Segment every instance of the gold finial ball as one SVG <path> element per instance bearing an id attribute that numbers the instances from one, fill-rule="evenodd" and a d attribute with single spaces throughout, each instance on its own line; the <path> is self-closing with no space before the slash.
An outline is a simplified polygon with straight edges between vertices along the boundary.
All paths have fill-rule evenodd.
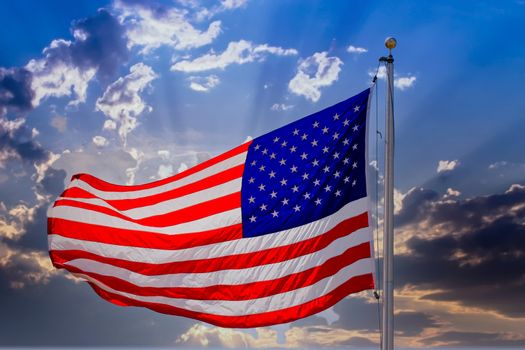
<path id="1" fill-rule="evenodd" d="M 396 39 L 392 37 L 388 37 L 385 41 L 385 46 L 389 49 L 393 49 L 395 48 L 397 43 Z"/>

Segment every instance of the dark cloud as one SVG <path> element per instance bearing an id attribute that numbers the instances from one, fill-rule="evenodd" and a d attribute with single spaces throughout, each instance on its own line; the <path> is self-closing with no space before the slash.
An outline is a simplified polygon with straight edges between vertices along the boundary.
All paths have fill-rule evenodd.
<path id="1" fill-rule="evenodd" d="M 31 102 L 33 98 L 34 94 L 33 90 L 31 88 L 31 82 L 32 76 L 30 72 L 23 68 L 5 69 L 0 67 L 0 117 L 6 113 L 9 108 L 19 112 L 30 110 L 32 106 Z"/>
<path id="2" fill-rule="evenodd" d="M 425 220 L 429 226 L 439 226 L 445 233 L 439 237 L 428 239 L 415 235 L 407 241 L 411 254 L 396 257 L 396 278 L 397 286 L 414 285 L 419 288 L 439 290 L 441 291 L 426 295 L 425 299 L 460 302 L 465 305 L 496 311 L 509 317 L 525 317 L 525 224 L 523 220 L 525 213 L 525 187 L 514 186 L 505 193 L 473 198 L 468 200 L 442 201 L 432 201 L 426 198 L 421 198 L 418 205 L 410 206 L 419 213 L 405 216 L 413 218 L 405 223 L 416 223 L 420 220 Z"/>
<path id="3" fill-rule="evenodd" d="M 48 153 L 38 144 L 32 139 L 31 131 L 24 125 L 14 128 L 8 128 L 0 123 L 0 152 L 8 152 L 14 157 L 19 156 L 22 160 L 39 161 L 47 159 Z"/>
<path id="4" fill-rule="evenodd" d="M 511 338 L 507 335 L 503 333 L 479 332 L 467 332 L 451 331 L 449 332 L 445 332 L 436 336 L 426 338 L 422 340 L 422 344 L 432 344 L 445 342 L 449 346 L 453 346 L 457 347 L 461 346 L 468 347 L 521 347 L 525 346 L 525 338 Z"/>

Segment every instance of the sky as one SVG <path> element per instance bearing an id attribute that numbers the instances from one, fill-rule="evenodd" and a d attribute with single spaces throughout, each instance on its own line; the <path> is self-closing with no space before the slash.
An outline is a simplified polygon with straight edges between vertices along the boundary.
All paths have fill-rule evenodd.
<path id="1" fill-rule="evenodd" d="M 394 89 L 396 134 L 395 167 L 395 306 L 396 346 L 406 348 L 525 347 L 525 98 L 524 1 L 329 1 L 185 0 L 163 1 L 39 1 L 19 0 L 2 2 L 0 14 L 0 215 L 0 346 L 139 346 L 237 348 L 378 347 L 377 306 L 369 291 L 350 296 L 324 312 L 289 324 L 255 329 L 223 329 L 185 318 L 163 315 L 146 309 L 118 307 L 99 298 L 86 284 L 52 267 L 47 251 L 46 211 L 74 173 L 87 172 L 113 183 L 138 184 L 173 175 L 273 129 L 334 104 L 368 88 L 376 71 L 379 77 L 370 113 L 371 129 L 383 133 L 385 74 L 377 59 L 387 53 L 383 42 L 389 35 L 396 36 Z M 371 178 L 382 184 L 382 139 L 370 133 Z"/>

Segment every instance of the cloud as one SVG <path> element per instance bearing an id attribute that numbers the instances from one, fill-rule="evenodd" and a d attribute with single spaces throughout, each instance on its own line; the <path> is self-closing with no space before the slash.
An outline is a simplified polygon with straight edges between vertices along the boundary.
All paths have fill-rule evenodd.
<path id="1" fill-rule="evenodd" d="M 202 92 L 207 92 L 211 89 L 215 87 L 220 83 L 220 79 L 215 75 L 210 75 L 206 77 L 200 77 L 192 76 L 187 79 L 190 81 L 190 88 L 195 91 Z"/>
<path id="2" fill-rule="evenodd" d="M 14 159 L 21 159 L 25 161 L 35 161 L 37 162 L 46 160 L 48 155 L 39 144 L 34 141 L 32 136 L 32 132 L 25 124 L 25 120 L 20 118 L 12 121 L 5 120 L 0 118 L 0 168 L 4 168 L 8 161 Z"/>
<path id="3" fill-rule="evenodd" d="M 92 138 L 93 145 L 94 144 L 96 146 L 101 148 L 106 146 L 110 143 L 108 141 L 105 137 L 97 135 Z"/>
<path id="4" fill-rule="evenodd" d="M 105 10 L 101 8 L 95 16 L 74 22 L 71 30 L 74 36 L 74 41 L 59 39 L 53 40 L 50 45 L 43 50 L 44 58 L 30 60 L 25 68 L 33 74 L 31 85 L 34 94 L 32 101 L 33 108 L 37 106 L 45 99 L 49 97 L 71 97 L 70 106 L 85 102 L 88 85 L 98 71 L 101 77 L 106 78 L 112 75 L 120 65 L 128 56 L 128 51 L 125 45 L 123 29 L 115 18 Z"/>
<path id="5" fill-rule="evenodd" d="M 280 104 L 276 103 L 272 105 L 270 109 L 273 111 L 285 111 L 293 108 L 295 106 L 293 105 L 287 105 L 282 103 Z"/>
<path id="6" fill-rule="evenodd" d="M 9 109 L 15 110 L 17 112 L 23 112 L 28 111 L 33 107 L 31 102 L 34 96 L 34 93 L 31 87 L 32 75 L 27 69 L 19 68 L 7 69 L 0 67 L 0 117 L 3 117 Z"/>
<path id="7" fill-rule="evenodd" d="M 58 131 L 62 133 L 63 133 L 66 131 L 67 127 L 67 118 L 62 116 L 54 116 L 51 120 L 50 125 Z"/>
<path id="8" fill-rule="evenodd" d="M 411 87 L 416 83 L 417 77 L 413 75 L 404 76 L 400 76 L 396 73 L 394 73 L 394 87 L 402 91 L 407 89 Z M 386 71 L 386 67 L 382 64 L 377 71 L 373 70 L 374 71 L 369 71 L 369 77 L 374 77 L 377 73 L 377 78 L 380 79 L 385 80 L 387 77 Z"/>
<path id="9" fill-rule="evenodd" d="M 225 51 L 217 55 L 213 51 L 192 60 L 184 60 L 174 63 L 171 67 L 171 71 L 194 72 L 199 72 L 217 69 L 224 69 L 228 66 L 234 64 L 240 65 L 258 60 L 263 60 L 269 54 L 280 56 L 286 56 L 297 55 L 296 49 L 285 49 L 278 47 L 268 46 L 267 44 L 255 45 L 251 41 L 242 40 L 234 42 L 230 42 Z"/>
<path id="10" fill-rule="evenodd" d="M 394 219 L 398 227 L 396 236 L 409 236 L 405 243 L 406 253 L 396 256 L 396 272 L 398 287 L 409 286 L 428 291 L 420 296 L 420 300 L 427 300 L 458 303 L 464 306 L 487 310 L 512 318 L 525 317 L 525 305 L 522 300 L 525 293 L 525 281 L 522 276 L 525 269 L 525 224 L 522 219 L 525 215 L 525 186 L 516 184 L 503 193 L 470 198 L 463 200 L 451 197 L 443 199 L 436 193 L 432 194 L 429 190 L 414 191 L 405 197 L 402 210 Z"/>
<path id="11" fill-rule="evenodd" d="M 437 171 L 438 175 L 440 173 L 449 172 L 457 168 L 460 164 L 459 160 L 450 160 L 452 161 L 446 160 L 440 160 L 438 164 Z"/>
<path id="12" fill-rule="evenodd" d="M 291 92 L 297 95 L 303 96 L 313 102 L 317 102 L 321 96 L 320 88 L 332 85 L 336 81 L 341 70 L 340 66 L 344 63 L 337 57 L 329 57 L 327 52 L 318 52 L 302 61 L 299 65 L 295 76 L 289 83 L 288 88 Z"/>
<path id="13" fill-rule="evenodd" d="M 118 13 L 120 22 L 127 28 L 126 34 L 128 39 L 128 48 L 139 47 L 142 54 L 147 54 L 160 47 L 165 45 L 177 50 L 183 50 L 197 48 L 211 43 L 221 33 L 221 21 L 216 21 L 212 22 L 205 31 L 198 30 L 190 23 L 186 17 L 186 12 L 176 8 L 154 7 L 156 8 L 149 7 L 142 4 L 128 4 L 121 1 L 116 1 L 113 6 L 114 10 Z"/>
<path id="14" fill-rule="evenodd" d="M 368 52 L 368 49 L 362 47 L 358 47 L 351 45 L 347 47 L 347 52 L 350 53 L 360 54 Z"/>
<path id="15" fill-rule="evenodd" d="M 471 332 L 449 331 L 438 335 L 426 338 L 421 341 L 424 344 L 435 346 L 461 347 L 465 346 L 470 347 L 525 347 L 525 337 L 513 333 L 493 332 Z"/>
<path id="16" fill-rule="evenodd" d="M 140 94 L 145 88 L 150 86 L 151 81 L 158 77 L 152 68 L 142 63 L 134 64 L 130 69 L 130 74 L 120 78 L 108 86 L 102 97 L 98 98 L 96 102 L 96 109 L 102 112 L 114 122 L 120 125 L 118 131 L 121 138 L 125 143 L 128 134 L 138 126 L 137 117 L 142 113 L 153 109 L 145 103 Z M 113 124 L 107 124 L 107 120 L 104 124 L 104 128 L 107 129 Z"/>

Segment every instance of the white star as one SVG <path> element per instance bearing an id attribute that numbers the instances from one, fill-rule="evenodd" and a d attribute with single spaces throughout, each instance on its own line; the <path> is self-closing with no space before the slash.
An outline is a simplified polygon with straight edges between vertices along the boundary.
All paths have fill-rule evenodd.
<path id="1" fill-rule="evenodd" d="M 251 196 L 249 198 L 249 203 L 254 203 L 255 201 L 255 197 Z"/>
<path id="2" fill-rule="evenodd" d="M 346 166 L 349 162 L 349 158 L 345 158 L 343 161 L 343 162 Z"/>
<path id="3" fill-rule="evenodd" d="M 276 172 L 272 170 L 269 174 L 270 179 L 271 178 L 274 178 L 276 174 Z"/>
<path id="4" fill-rule="evenodd" d="M 329 148 L 325 146 L 323 149 L 323 153 L 328 153 L 329 152 Z"/>
<path id="5" fill-rule="evenodd" d="M 337 178 L 341 177 L 340 176 L 340 172 L 338 171 L 337 171 L 334 173 L 334 177 Z"/>
<path id="6" fill-rule="evenodd" d="M 349 120 L 347 119 L 346 119 L 343 121 L 343 125 L 346 126 L 350 125 L 349 124 Z"/>
<path id="7" fill-rule="evenodd" d="M 354 108 L 354 112 L 358 112 L 360 110 L 360 106 L 356 105 Z"/>
<path id="8" fill-rule="evenodd" d="M 345 177 L 343 181 L 345 182 L 343 183 L 348 183 L 349 181 L 349 177 L 347 177 L 349 176 Z"/>
<path id="9" fill-rule="evenodd" d="M 314 183 L 315 186 L 319 186 L 320 184 L 320 180 L 316 179 L 315 179 L 313 183 Z"/>
<path id="10" fill-rule="evenodd" d="M 302 176 L 303 180 L 307 180 L 309 178 L 309 174 L 308 173 L 304 173 Z"/>
<path id="11" fill-rule="evenodd" d="M 265 185 L 264 184 L 260 184 L 259 189 L 260 191 L 264 191 L 265 189 Z"/>
<path id="12" fill-rule="evenodd" d="M 266 204 L 262 204 L 260 207 L 261 211 L 263 211 L 267 210 L 267 205 Z"/>
<path id="13" fill-rule="evenodd" d="M 312 161 L 313 166 L 318 166 L 319 165 L 319 161 L 316 159 L 314 159 L 313 163 Z"/>
<path id="14" fill-rule="evenodd" d="M 357 181 L 355 180 L 353 180 L 352 185 L 353 186 L 355 186 Z"/>
<path id="15" fill-rule="evenodd" d="M 293 132 L 293 135 L 296 136 L 299 134 L 299 130 L 297 129 L 296 128 Z"/>
<path id="16" fill-rule="evenodd" d="M 358 146 L 358 144 L 354 144 L 352 147 L 353 150 L 357 150 Z"/>
<path id="17" fill-rule="evenodd" d="M 298 170 L 297 166 L 293 165 L 290 169 L 292 173 L 293 173 L 297 172 L 297 168 Z"/>
<path id="18" fill-rule="evenodd" d="M 358 130 L 359 128 L 359 127 L 357 124 L 355 125 L 354 126 L 352 129 L 354 132 Z"/>
<path id="19" fill-rule="evenodd" d="M 249 180 L 250 185 L 251 184 L 254 183 L 255 179 L 256 178 L 251 177 Z"/>
<path id="20" fill-rule="evenodd" d="M 258 161 L 254 160 L 251 162 L 251 166 L 255 166 L 257 162 Z"/>
<path id="21" fill-rule="evenodd" d="M 253 215 L 249 218 L 250 222 L 252 222 L 252 223 L 256 221 L 256 217 Z"/>
<path id="22" fill-rule="evenodd" d="M 331 186 L 327 185 L 324 187 L 324 188 L 326 192 L 330 192 L 331 190 Z"/>
<path id="23" fill-rule="evenodd" d="M 316 128 L 319 126 L 319 122 L 317 121 L 316 120 L 313 124 L 313 127 Z"/>
<path id="24" fill-rule="evenodd" d="M 292 153 L 296 152 L 297 148 L 296 146 L 292 146 L 290 149 L 291 154 Z"/>
<path id="25" fill-rule="evenodd" d="M 279 162 L 281 166 L 286 164 L 286 159 L 282 158 Z"/>
<path id="26" fill-rule="evenodd" d="M 321 199 L 317 198 L 319 199 L 315 200 L 316 205 L 320 205 L 321 203 Z"/>
<path id="27" fill-rule="evenodd" d="M 283 205 L 288 205 L 289 204 L 289 200 L 286 198 L 285 198 L 281 201 Z"/>
<path id="28" fill-rule="evenodd" d="M 298 192 L 299 190 L 298 186 L 296 185 L 295 184 L 292 188 L 293 193 L 294 192 Z"/>
<path id="29" fill-rule="evenodd" d="M 306 199 L 310 199 L 310 193 L 307 192 L 302 196 Z"/>
<path id="30" fill-rule="evenodd" d="M 278 217 L 278 211 L 274 210 L 271 214 L 274 218 L 277 217 Z"/>
<path id="31" fill-rule="evenodd" d="M 336 152 L 333 154 L 333 158 L 335 159 L 339 159 L 339 157 L 340 153 Z"/>
<path id="32" fill-rule="evenodd" d="M 336 113 L 333 117 L 334 120 L 338 120 L 340 116 Z"/>
<path id="33" fill-rule="evenodd" d="M 322 130 L 323 134 L 329 133 L 328 132 L 329 128 L 325 126 Z"/>
<path id="34" fill-rule="evenodd" d="M 274 143 L 277 143 L 278 142 L 280 138 L 279 137 L 275 137 L 273 140 Z"/>
<path id="35" fill-rule="evenodd" d="M 335 192 L 335 196 L 337 197 L 341 196 L 341 192 L 342 191 L 338 190 Z"/>
<path id="36" fill-rule="evenodd" d="M 288 143 L 286 140 L 281 143 L 281 147 L 286 147 Z"/>
<path id="37" fill-rule="evenodd" d="M 302 160 L 305 160 L 307 158 L 308 154 L 307 154 L 304 152 L 303 152 L 300 157 L 301 157 Z"/>
<path id="38" fill-rule="evenodd" d="M 277 192 L 273 191 L 272 191 L 270 195 L 272 199 L 273 198 L 276 198 L 277 194 Z"/>
<path id="39" fill-rule="evenodd" d="M 318 145 L 318 141 L 314 139 L 311 143 L 312 145 L 312 147 L 314 147 Z"/>
<path id="40" fill-rule="evenodd" d="M 283 186 L 287 185 L 287 180 L 283 178 L 280 182 L 282 186 Z"/>
<path id="41" fill-rule="evenodd" d="M 349 143 L 349 139 L 347 138 L 346 137 L 343 141 L 343 145 L 347 146 Z"/>
<path id="42" fill-rule="evenodd" d="M 324 172 L 326 173 L 330 171 L 330 170 L 329 166 L 325 166 L 323 169 Z"/>
<path id="43" fill-rule="evenodd" d="M 337 132 L 333 134 L 332 138 L 335 140 L 339 138 L 339 132 L 338 134 Z"/>
<path id="44" fill-rule="evenodd" d="M 357 162 L 355 162 L 352 164 L 352 168 L 355 168 L 353 169 L 357 168 L 358 164 L 357 166 Z"/>
<path id="45" fill-rule="evenodd" d="M 261 165 L 259 168 L 259 171 L 265 171 L 265 165 Z"/>
<path id="46" fill-rule="evenodd" d="M 301 137 L 302 140 L 306 140 L 308 136 L 305 132 Z"/>
<path id="47" fill-rule="evenodd" d="M 298 205 L 294 206 L 293 208 L 295 212 L 299 212 L 300 210 L 300 206 Z"/>
<path id="48" fill-rule="evenodd" d="M 254 148 L 255 150 L 259 150 L 260 146 L 261 147 L 258 143 Z"/>
<path id="49" fill-rule="evenodd" d="M 266 155 L 268 153 L 268 149 L 265 148 L 262 152 L 262 154 Z"/>
<path id="50" fill-rule="evenodd" d="M 276 154 L 275 153 L 271 153 L 270 155 L 270 159 L 275 159 L 276 158 Z"/>

